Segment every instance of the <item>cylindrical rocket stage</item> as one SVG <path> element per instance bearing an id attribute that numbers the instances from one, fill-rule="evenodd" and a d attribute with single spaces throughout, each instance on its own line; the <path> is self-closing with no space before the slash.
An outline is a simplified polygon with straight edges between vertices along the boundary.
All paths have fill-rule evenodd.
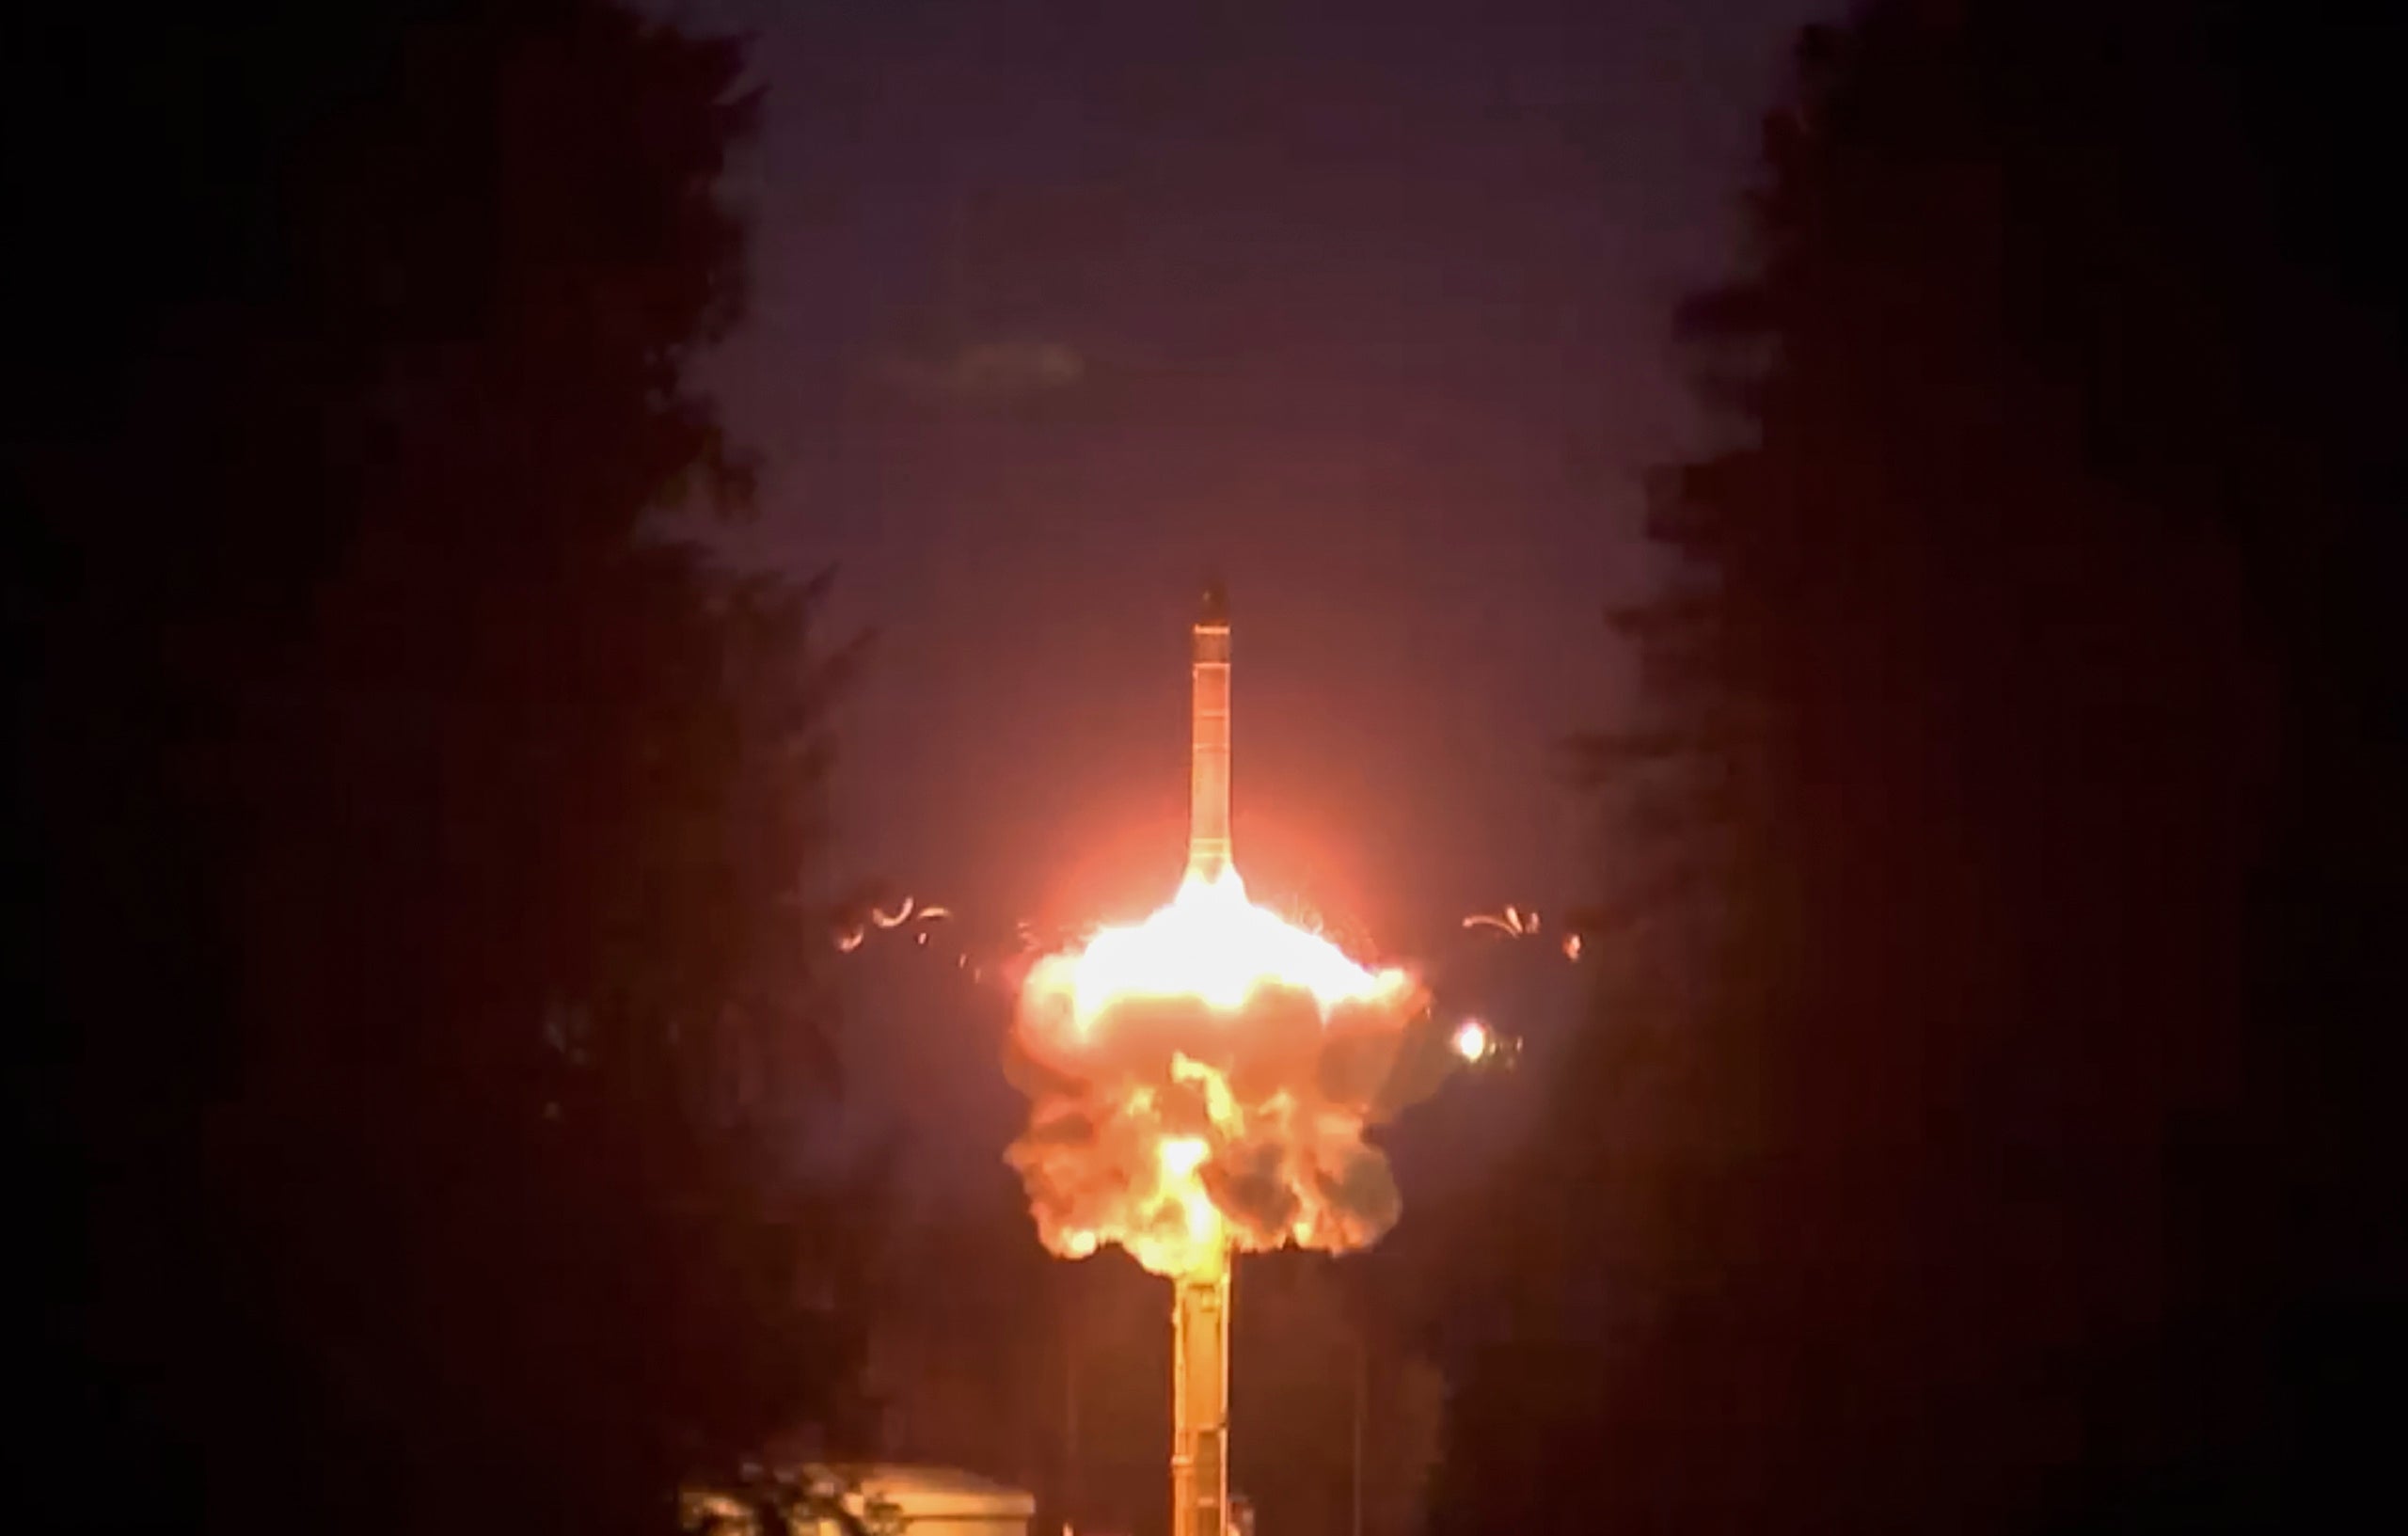
<path id="1" fill-rule="evenodd" d="M 1173 1418 L 1171 1536 L 1227 1536 L 1228 1526 L 1228 1417 L 1231 1281 L 1229 1257 L 1224 1250 L 1208 1269 L 1173 1279 Z M 1230 625 L 1225 590 L 1215 580 L 1207 585 L 1192 633 L 1191 815 L 1188 878 L 1215 880 L 1230 868 Z"/>
<path id="2" fill-rule="evenodd" d="M 1228 1441 L 1230 1268 L 1226 1253 L 1211 1273 L 1178 1276 L 1173 1282 L 1173 1372 L 1174 1376 L 1171 1536 L 1227 1536 L 1228 1501 Z"/>
<path id="3" fill-rule="evenodd" d="M 1214 880 L 1230 865 L 1230 629 L 1226 593 L 1217 581 L 1207 586 L 1199 614 L 1192 631 L 1192 754 L 1189 876 Z"/>

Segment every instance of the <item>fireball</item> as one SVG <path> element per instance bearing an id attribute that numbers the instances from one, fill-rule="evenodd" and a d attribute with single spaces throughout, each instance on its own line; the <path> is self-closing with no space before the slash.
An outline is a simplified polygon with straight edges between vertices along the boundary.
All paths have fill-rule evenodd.
<path id="1" fill-rule="evenodd" d="M 1190 875 L 1171 902 L 1136 924 L 1099 929 L 1084 944 L 1038 959 L 1022 985 L 1014 1038 L 1033 1103 L 1031 1127 L 1008 1155 L 1027 1184 L 1042 1239 L 1053 1251 L 1074 1259 L 1117 1243 L 1155 1274 L 1186 1275 L 1212 1272 L 1234 1250 L 1296 1245 L 1340 1251 L 1372 1242 L 1396 1219 L 1398 1198 L 1384 1158 L 1361 1134 L 1403 1029 L 1425 1001 L 1420 986 L 1404 971 L 1366 967 L 1330 942 L 1252 902 L 1232 865 L 1212 876 Z"/>
<path id="2" fill-rule="evenodd" d="M 1232 865 L 1212 879 L 1190 877 L 1173 900 L 1136 925 L 1099 929 L 1076 953 L 1049 957 L 1033 970 L 1028 989 L 1068 1000 L 1070 1025 L 1084 1037 L 1114 1006 L 1131 999 L 1192 997 L 1225 1014 L 1240 1011 L 1258 991 L 1274 987 L 1309 992 L 1323 1015 L 1343 1003 L 1368 1004 L 1406 993 L 1413 984 L 1402 971 L 1371 972 L 1327 941 L 1249 901 L 1242 879 Z"/>

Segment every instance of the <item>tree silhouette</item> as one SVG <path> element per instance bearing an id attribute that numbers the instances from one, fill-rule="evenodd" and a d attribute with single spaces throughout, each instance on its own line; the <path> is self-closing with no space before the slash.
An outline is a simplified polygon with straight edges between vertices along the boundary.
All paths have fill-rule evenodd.
<path id="1" fill-rule="evenodd" d="M 1465 1282 L 1485 1326 L 1458 1354 L 1440 1528 L 1883 1528 L 2289 1525 L 2377 1491 L 2371 1432 L 2348 1384 L 2396 1363 L 2400 1156 L 2378 1084 L 2396 1082 L 2400 970 L 2375 941 L 2400 918 L 2402 373 L 2400 236 L 2338 169 L 2375 150 L 2371 58 L 2396 45 L 2398 27 L 2248 6 L 1897 3 L 1802 39 L 1794 102 L 1769 121 L 1751 274 L 1684 312 L 1704 390 L 1744 429 L 1735 447 L 1659 476 L 1649 523 L 1671 567 L 1663 596 L 1617 621 L 1646 672 L 1652 712 L 1637 728 L 1576 743 L 1575 769 L 1614 806 L 1603 867 L 1613 917 L 1597 1024 Z"/>
<path id="2" fill-rule="evenodd" d="M 21 753 L 10 813 L 29 929 L 9 986 L 27 1028 L 19 1103 L 46 1173 L 43 1368 L 25 1377 L 62 1468 L 102 1454 L 112 1484 L 161 1523 L 311 1528 L 664 1528 L 678 1473 L 728 1458 L 785 1417 L 843 1413 L 864 1274 L 850 1203 L 793 1166 L 796 1124 L 826 1101 L 817 900 L 828 702 L 854 657 L 814 632 L 821 592 L 728 577 L 662 530 L 664 511 L 741 512 L 746 478 L 685 367 L 737 314 L 741 230 L 717 191 L 724 155 L 751 120 L 733 45 L 695 40 L 600 0 L 248 8 L 144 28 L 68 13 L 10 23 L 9 184 L 30 230 L 8 407 L 10 701 Z M 95 1518 L 65 1475 L 52 1529 Z"/>

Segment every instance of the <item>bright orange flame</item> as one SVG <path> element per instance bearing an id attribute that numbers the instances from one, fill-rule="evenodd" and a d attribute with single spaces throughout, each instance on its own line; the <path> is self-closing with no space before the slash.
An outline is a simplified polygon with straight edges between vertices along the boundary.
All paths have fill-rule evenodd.
<path id="1" fill-rule="evenodd" d="M 1490 1053 L 1494 1044 L 1493 1037 L 1487 1026 L 1478 1020 L 1465 1020 L 1453 1032 L 1450 1042 L 1455 1053 L 1465 1061 L 1477 1063 Z"/>
<path id="2" fill-rule="evenodd" d="M 1402 971 L 1371 972 L 1347 957 L 1337 945 L 1250 902 L 1235 867 L 1226 867 L 1216 879 L 1186 879 L 1172 902 L 1134 925 L 1101 928 L 1075 953 L 1047 957 L 1031 973 L 1028 990 L 1068 996 L 1070 1024 L 1083 1037 L 1106 1008 L 1133 998 L 1195 997 L 1217 1010 L 1236 1011 L 1259 989 L 1275 984 L 1310 992 L 1324 1013 L 1343 1002 L 1373 1003 L 1409 989 L 1411 983 Z"/>
<path id="3" fill-rule="evenodd" d="M 1196 1176 L 1211 1155 L 1211 1145 L 1204 1137 L 1166 1137 L 1157 1148 L 1157 1160 L 1164 1181 L 1174 1193 L 1184 1213 L 1188 1242 L 1198 1247 L 1218 1247 L 1223 1240 L 1220 1217 Z"/>
<path id="4" fill-rule="evenodd" d="M 1193 1175 L 1210 1156 L 1209 1143 L 1201 1137 L 1171 1137 L 1164 1140 L 1157 1148 L 1157 1160 L 1165 1179 L 1179 1180 Z"/>
<path id="5" fill-rule="evenodd" d="M 1365 1220 L 1345 1210 L 1338 1176 L 1350 1157 L 1373 1157 L 1359 1145 L 1365 1104 L 1325 1097 L 1312 1065 L 1340 1009 L 1354 1027 L 1394 1034 L 1422 995 L 1408 974 L 1362 966 L 1329 941 L 1252 903 L 1233 867 L 1212 879 L 1190 876 L 1170 902 L 1136 924 L 1101 928 L 1081 947 L 1038 959 L 1022 987 L 1021 1030 L 1038 1056 L 1087 1080 L 1079 1113 L 1063 1120 L 1094 1138 L 1072 1145 L 1034 1132 L 1013 1157 L 1029 1180 L 1047 1245 L 1073 1258 L 1116 1242 L 1156 1274 L 1203 1274 L 1225 1262 L 1232 1247 L 1266 1247 L 1288 1242 L 1326 1248 L 1350 1247 L 1375 1236 L 1393 1213 Z M 1180 1013 L 1191 1043 L 1130 1077 L 1107 1065 L 1131 1041 L 1114 1022 L 1125 1006 L 1161 1003 Z M 1039 1186 L 1080 1190 L 1057 1216 Z M 1295 1021 L 1298 993 L 1310 999 L 1321 1028 Z M 1231 1081 L 1251 1080 L 1254 1099 L 1242 1101 Z M 1268 1180 L 1288 1193 L 1259 1203 Z M 1252 1005 L 1275 995 L 1288 999 L 1261 1012 Z M 1232 1191 L 1248 1178 L 1254 1196 Z"/>

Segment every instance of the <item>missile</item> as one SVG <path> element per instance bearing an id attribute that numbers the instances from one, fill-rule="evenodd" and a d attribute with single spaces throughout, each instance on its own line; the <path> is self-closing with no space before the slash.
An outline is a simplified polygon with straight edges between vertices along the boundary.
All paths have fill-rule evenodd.
<path id="1" fill-rule="evenodd" d="M 1188 877 L 1212 882 L 1230 867 L 1230 626 L 1226 591 L 1218 579 L 1207 583 L 1191 637 L 1192 710 L 1191 817 Z"/>

